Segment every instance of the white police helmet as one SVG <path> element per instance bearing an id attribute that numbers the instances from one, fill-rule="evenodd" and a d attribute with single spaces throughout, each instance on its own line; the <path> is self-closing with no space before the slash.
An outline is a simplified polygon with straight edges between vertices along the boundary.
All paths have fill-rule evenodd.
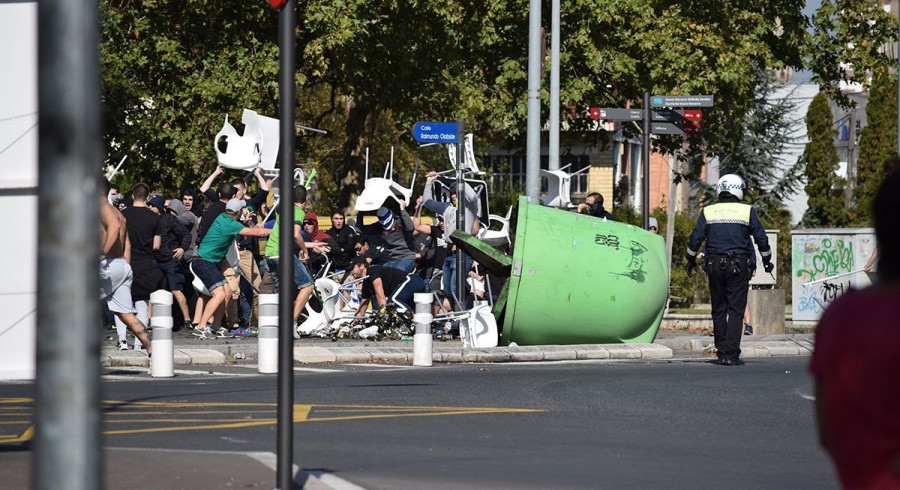
<path id="1" fill-rule="evenodd" d="M 726 174 L 719 179 L 716 185 L 716 189 L 717 193 L 727 192 L 738 198 L 739 200 L 743 200 L 743 190 L 745 186 L 743 179 L 739 176 L 735 174 Z"/>

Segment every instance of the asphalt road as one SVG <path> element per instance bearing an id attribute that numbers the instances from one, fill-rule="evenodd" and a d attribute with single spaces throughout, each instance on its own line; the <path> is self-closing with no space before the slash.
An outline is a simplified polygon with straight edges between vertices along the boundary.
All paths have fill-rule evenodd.
<path id="1" fill-rule="evenodd" d="M 804 488 L 817 489 L 838 488 L 831 464 L 815 440 L 811 383 L 804 359 L 796 358 L 749 360 L 745 367 L 721 367 L 698 361 L 449 365 L 424 368 L 377 366 L 326 366 L 295 371 L 295 463 L 303 469 L 322 471 L 366 488 L 614 488 Z M 186 372 L 170 380 L 149 380 L 145 374 L 117 371 L 105 377 L 104 400 L 127 403 L 108 403 L 105 416 L 106 447 L 208 451 L 208 461 L 222 472 L 241 470 L 227 465 L 230 458 L 217 452 L 275 452 L 275 377 L 250 376 L 251 371 L 235 368 L 212 375 Z M 4 397 L 31 397 L 29 384 L 0 385 Z M 7 431 L 22 430 L 0 424 Z"/>

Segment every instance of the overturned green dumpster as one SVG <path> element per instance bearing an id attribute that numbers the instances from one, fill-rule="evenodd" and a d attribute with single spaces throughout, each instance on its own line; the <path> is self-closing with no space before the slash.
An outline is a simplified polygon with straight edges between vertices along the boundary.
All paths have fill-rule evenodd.
<path id="1" fill-rule="evenodd" d="M 493 311 L 501 330 L 501 344 L 515 343 L 519 345 L 605 343 L 651 343 L 659 328 L 667 299 L 668 273 L 664 241 L 662 237 L 631 225 L 608 221 L 553 208 L 530 204 L 520 197 L 515 240 L 511 259 L 469 235 L 454 232 L 453 240 L 491 272 L 508 278 Z"/>

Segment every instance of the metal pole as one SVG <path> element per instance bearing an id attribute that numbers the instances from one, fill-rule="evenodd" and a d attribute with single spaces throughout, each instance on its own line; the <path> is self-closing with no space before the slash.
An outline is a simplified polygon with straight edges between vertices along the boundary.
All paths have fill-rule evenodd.
<path id="1" fill-rule="evenodd" d="M 541 0 L 530 0 L 529 26 L 528 65 L 527 115 L 526 166 L 526 196 L 531 203 L 539 203 L 540 193 L 540 116 L 541 56 Z"/>
<path id="2" fill-rule="evenodd" d="M 464 221 L 465 214 L 464 209 L 466 205 L 466 193 L 463 167 L 464 163 L 464 121 L 459 119 L 458 124 L 457 163 L 457 181 L 456 185 L 457 195 L 456 220 L 458 230 L 467 233 L 471 232 Z M 465 288 L 467 272 L 465 265 L 465 255 L 461 247 L 456 246 L 456 270 L 457 298 L 460 310 L 465 310 Z"/>
<path id="3" fill-rule="evenodd" d="M 642 179 L 642 204 L 643 228 L 648 230 L 649 224 L 649 191 L 650 187 L 649 183 L 650 177 L 650 128 L 651 124 L 650 95 L 649 90 L 643 94 L 643 106 L 644 110 L 643 119 L 642 152 L 642 161 L 641 163 L 643 176 Z"/>
<path id="4" fill-rule="evenodd" d="M 278 274 L 282 278 L 279 293 L 279 327 L 277 419 L 277 477 L 276 488 L 283 490 L 291 489 L 293 484 L 293 306 L 297 292 L 293 285 L 294 272 L 293 251 L 293 215 L 294 201 L 292 176 L 294 171 L 295 133 L 294 125 L 295 121 L 296 23 L 296 0 L 288 0 L 279 13 L 279 54 L 280 70 L 279 74 L 280 162 L 280 193 L 279 212 L 280 216 L 279 243 L 280 256 Z"/>
<path id="5" fill-rule="evenodd" d="M 552 0 L 551 13 L 551 63 L 549 132 L 548 165 L 549 170 L 559 170 L 560 164 L 559 134 L 560 128 L 560 72 L 560 0 Z"/>
<path id="6" fill-rule="evenodd" d="M 38 3 L 38 71 L 39 141 L 37 322 L 36 363 L 35 455 L 32 467 L 33 487 L 37 489 L 102 489 L 100 367 L 100 336 L 97 330 L 99 312 L 98 232 L 100 191 L 98 187 L 102 157 L 100 102 L 98 5 L 94 0 L 43 0 Z"/>

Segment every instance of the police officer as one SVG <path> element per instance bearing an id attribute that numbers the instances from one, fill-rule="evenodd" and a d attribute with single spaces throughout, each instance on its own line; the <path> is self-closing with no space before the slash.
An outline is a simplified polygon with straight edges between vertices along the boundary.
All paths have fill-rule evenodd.
<path id="1" fill-rule="evenodd" d="M 765 272 L 771 272 L 774 267 L 771 261 L 771 251 L 765 231 L 755 211 L 749 204 L 742 204 L 744 183 L 740 177 L 734 174 L 728 174 L 721 177 L 716 186 L 720 202 L 704 208 L 690 237 L 687 252 L 686 272 L 690 276 L 696 265 L 696 258 L 702 242 L 706 240 L 705 254 L 706 258 L 705 268 L 709 279 L 715 344 L 720 365 L 744 365 L 739 357 L 743 315 L 746 306 L 749 281 L 752 274 L 751 265 L 752 244 L 750 239 L 752 235 L 760 252 Z"/>

